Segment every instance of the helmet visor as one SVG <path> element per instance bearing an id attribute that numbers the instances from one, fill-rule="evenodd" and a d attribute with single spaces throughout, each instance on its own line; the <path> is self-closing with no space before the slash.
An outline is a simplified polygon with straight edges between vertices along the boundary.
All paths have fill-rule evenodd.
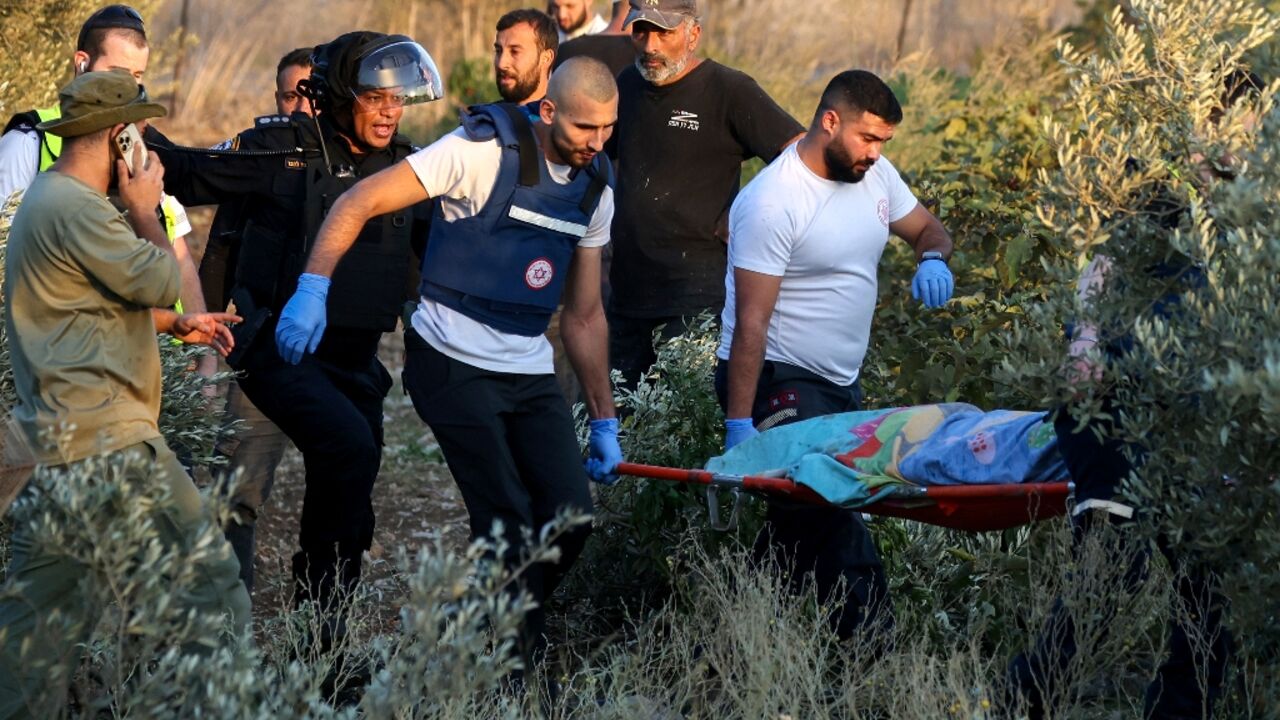
<path id="1" fill-rule="evenodd" d="M 372 90 L 392 90 L 398 104 L 412 104 L 440 99 L 444 94 L 443 84 L 434 61 L 420 44 L 406 40 L 379 47 L 361 58 L 353 94 L 358 98 L 362 93 Z"/>

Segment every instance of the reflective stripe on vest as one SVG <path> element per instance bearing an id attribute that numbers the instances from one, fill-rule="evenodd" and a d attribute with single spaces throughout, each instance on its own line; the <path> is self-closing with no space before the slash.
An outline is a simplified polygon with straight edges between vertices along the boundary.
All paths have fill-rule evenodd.
<path id="1" fill-rule="evenodd" d="M 421 295 L 500 332 L 529 337 L 543 335 L 559 302 L 577 244 L 587 233 L 606 177 L 608 159 L 600 152 L 593 165 L 562 185 L 551 176 L 536 137 L 526 117 L 509 107 L 496 104 L 470 107 L 462 119 L 468 140 L 487 143 L 496 137 L 501 150 L 498 173 L 490 197 L 474 216 L 445 221 L 441 204 L 437 202 L 423 261 Z"/>

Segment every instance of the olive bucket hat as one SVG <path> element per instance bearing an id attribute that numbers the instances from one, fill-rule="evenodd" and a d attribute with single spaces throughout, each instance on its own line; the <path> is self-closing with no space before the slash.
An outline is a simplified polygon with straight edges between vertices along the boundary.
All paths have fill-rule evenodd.
<path id="1" fill-rule="evenodd" d="M 64 138 L 76 137 L 96 132 L 120 124 L 167 115 L 162 105 L 150 101 L 145 90 L 130 73 L 120 68 L 108 71 L 88 72 L 77 77 L 59 92 L 61 117 L 38 123 L 37 129 Z"/>

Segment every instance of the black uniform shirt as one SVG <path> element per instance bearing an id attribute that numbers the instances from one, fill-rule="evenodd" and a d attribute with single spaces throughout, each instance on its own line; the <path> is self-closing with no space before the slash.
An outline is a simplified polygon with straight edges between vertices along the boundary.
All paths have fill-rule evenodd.
<path id="1" fill-rule="evenodd" d="M 247 238 L 236 271 L 239 284 L 252 286 L 255 301 L 278 312 L 293 291 L 301 265 L 289 262 L 288 253 L 305 259 L 306 212 L 308 160 L 320 157 L 316 123 L 305 114 L 295 113 L 293 117 L 267 116 L 258 119 L 254 127 L 237 134 L 229 148 L 246 154 L 214 155 L 166 149 L 170 142 L 149 126 L 148 141 L 165 166 L 165 190 L 187 205 L 243 203 L 243 218 L 248 225 L 257 227 L 257 238 Z M 330 166 L 359 178 L 367 177 L 391 165 L 395 159 L 394 143 L 408 144 L 398 135 L 390 147 L 356 157 L 334 126 L 321 116 L 318 123 L 327 140 Z M 274 296 L 248 280 L 256 272 L 260 277 L 266 265 L 279 271 Z M 278 237 L 286 257 L 268 257 L 262 233 Z M 342 334 L 331 328 L 321 346 L 336 344 Z M 359 331 L 360 345 L 366 345 L 371 337 L 376 345 L 377 332 Z M 287 154 L 252 155 L 254 151 L 290 151 L 302 146 L 307 149 Z M 413 259 L 409 257 L 404 280 L 406 287 L 412 283 Z M 429 219 L 429 205 L 413 211 L 414 218 Z M 415 230 L 415 237 L 426 232 Z"/>
<path id="2" fill-rule="evenodd" d="M 619 163 L 615 218 L 612 227 L 614 250 L 611 277 L 614 310 L 631 317 L 658 317 L 694 314 L 705 309 L 717 310 L 723 305 L 727 250 L 715 233 L 718 222 L 726 215 L 739 188 L 742 161 L 755 157 L 772 160 L 803 128 L 746 74 L 705 59 L 677 83 L 657 87 L 644 80 L 633 65 L 619 74 L 619 117 L 611 154 Z"/>

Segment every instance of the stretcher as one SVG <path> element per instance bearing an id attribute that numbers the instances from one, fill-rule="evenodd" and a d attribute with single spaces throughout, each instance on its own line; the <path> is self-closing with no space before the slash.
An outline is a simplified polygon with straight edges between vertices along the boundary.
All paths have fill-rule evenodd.
<path id="1" fill-rule="evenodd" d="M 619 474 L 706 486 L 713 527 L 730 526 L 747 493 L 800 503 L 832 505 L 871 514 L 898 517 L 965 531 L 1002 530 L 1065 514 L 1073 487 L 1057 449 L 1056 435 L 1045 413 L 1006 410 L 984 411 L 970 405 L 951 403 L 831 415 L 769 429 L 709 462 L 704 469 L 682 469 L 632 463 L 619 464 Z M 722 490 L 735 496 L 729 523 L 721 523 L 719 494 Z"/>

